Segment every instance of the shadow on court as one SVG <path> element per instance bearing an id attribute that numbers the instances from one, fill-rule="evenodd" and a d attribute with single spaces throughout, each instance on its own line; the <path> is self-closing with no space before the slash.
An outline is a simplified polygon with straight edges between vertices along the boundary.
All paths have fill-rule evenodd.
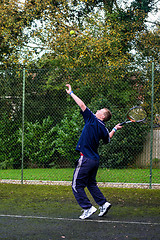
<path id="1" fill-rule="evenodd" d="M 160 190 L 149 190 L 127 189 L 111 189 L 105 188 L 101 190 L 111 201 L 113 205 L 107 215 L 102 218 L 98 218 L 98 211 L 89 219 L 84 221 L 77 218 L 81 215 L 81 210 L 75 201 L 70 187 L 39 186 L 3 185 L 0 185 L 0 239 L 15 240 L 23 239 L 26 240 L 63 240 L 110 240 L 115 239 L 119 240 L 130 239 L 140 239 L 149 240 L 153 239 L 157 240 L 160 239 Z M 96 208 L 96 204 L 93 201 L 93 203 Z"/>

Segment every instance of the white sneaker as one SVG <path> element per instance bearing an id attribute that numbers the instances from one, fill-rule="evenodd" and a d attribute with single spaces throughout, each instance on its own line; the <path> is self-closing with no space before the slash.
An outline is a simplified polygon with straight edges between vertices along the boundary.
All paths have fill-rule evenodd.
<path id="1" fill-rule="evenodd" d="M 99 215 L 97 216 L 101 217 L 105 215 L 105 213 L 106 215 L 109 209 L 110 209 L 112 205 L 108 202 L 106 202 L 106 203 L 99 207 L 100 211 Z"/>
<path id="2" fill-rule="evenodd" d="M 84 210 L 83 214 L 78 218 L 83 219 L 89 218 L 92 214 L 96 212 L 97 210 L 93 205 L 91 208 L 87 209 Z"/>

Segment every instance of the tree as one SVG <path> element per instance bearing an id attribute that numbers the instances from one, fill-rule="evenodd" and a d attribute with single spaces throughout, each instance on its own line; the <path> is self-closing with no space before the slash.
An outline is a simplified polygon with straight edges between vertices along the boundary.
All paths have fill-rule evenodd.
<path id="1" fill-rule="evenodd" d="M 138 34 L 135 42 L 136 56 L 136 60 L 135 62 L 137 66 L 138 66 L 142 73 L 145 78 L 141 84 L 141 96 L 143 96 L 143 103 L 144 101 L 144 95 L 145 97 L 145 105 L 148 110 L 148 113 L 150 113 L 151 107 L 150 108 L 151 100 L 151 96 L 152 94 L 151 89 L 152 80 L 151 63 L 154 62 L 154 112 L 155 116 L 160 114 L 160 104 L 159 106 L 160 98 L 160 89 L 159 76 L 160 72 L 159 65 L 159 54 L 160 38 L 159 34 L 160 30 L 159 31 L 159 26 L 156 27 L 158 28 L 152 31 L 146 29 L 146 30 Z M 142 93 L 143 90 L 143 95 Z"/>
<path id="2" fill-rule="evenodd" d="M 26 63 L 34 55 L 49 48 L 51 53 L 53 49 L 50 46 L 57 36 L 52 33 L 58 31 L 61 35 L 66 28 L 66 33 L 71 28 L 78 26 L 83 31 L 85 22 L 87 22 L 87 18 L 97 10 L 102 13 L 105 17 L 106 22 L 111 21 L 112 15 L 117 14 L 117 18 L 119 12 L 119 20 L 120 22 L 122 17 L 130 23 L 129 25 L 133 25 L 138 19 L 139 26 L 143 25 L 144 17 L 143 18 L 142 25 L 139 20 L 140 15 L 143 10 L 146 18 L 148 12 L 153 9 L 155 4 L 153 0 L 147 0 L 143 1 L 135 0 L 131 2 L 131 6 L 124 10 L 118 0 L 97 0 L 93 1 L 75 0 L 70 2 L 65 0 L 59 1 L 50 0 L 44 1 L 45 0 L 40 1 L 28 0 L 23 3 L 16 0 L 5 0 L 0 2 L 1 6 L 0 14 L 1 16 L 1 29 L 0 38 L 2 43 L 0 57 L 1 65 L 8 67 L 19 63 L 19 59 L 21 55 L 21 62 Z M 134 15 L 135 9 L 140 12 L 135 19 Z M 33 41 L 34 45 L 30 46 Z M 48 29 L 50 33 L 47 33 Z"/>
<path id="3" fill-rule="evenodd" d="M 159 56 L 160 40 L 160 27 L 158 26 L 157 25 L 157 29 L 153 30 L 153 31 L 145 29 L 143 32 L 138 34 L 136 41 L 136 48 L 137 52 L 140 52 L 141 56 L 141 60 L 144 59 L 148 61 L 153 60 L 156 62 L 160 61 L 159 60 Z"/>
<path id="4" fill-rule="evenodd" d="M 56 32 L 48 24 L 47 34 L 48 32 L 48 37 L 45 35 L 43 41 L 51 36 L 48 43 L 52 53 L 46 55 L 39 61 L 39 65 L 44 67 L 47 66 L 60 67 L 66 70 L 68 69 L 79 69 L 84 68 L 83 73 L 80 69 L 78 81 L 82 78 L 84 79 L 84 83 L 88 85 L 93 85 L 97 84 L 101 85 L 114 80 L 116 84 L 118 79 L 123 78 L 126 72 L 124 67 L 129 65 L 133 60 L 130 51 L 132 48 L 132 44 L 139 29 L 139 24 L 143 29 L 143 17 L 137 17 L 137 13 L 133 14 L 132 22 L 130 19 L 130 13 L 128 16 L 128 21 L 122 10 L 121 15 L 121 19 L 119 12 L 110 16 L 110 20 L 105 23 L 101 14 L 93 14 L 86 18 L 83 28 L 75 24 L 74 27 L 76 34 L 71 36 L 69 32 L 71 28 L 66 25 L 68 24 L 63 23 L 64 27 L 58 28 Z M 104 68 L 104 75 L 103 77 L 99 71 L 94 72 L 93 67 Z M 132 23 L 134 18 L 138 18 L 136 22 Z M 88 75 L 84 74 L 87 68 Z M 92 68 L 90 72 L 88 68 Z"/>
<path id="5" fill-rule="evenodd" d="M 135 8 L 133 9 L 138 9 L 145 12 L 146 13 L 148 13 L 153 10 L 153 9 L 155 5 L 155 1 L 153 0 L 142 0 L 144 1 L 140 0 L 135 0 L 131 3 L 131 7 Z"/>
<path id="6" fill-rule="evenodd" d="M 22 42 L 21 38 L 23 33 L 23 24 L 24 26 L 23 17 L 23 13 L 18 6 L 18 2 L 14 0 L 10 1 L 6 0 L 2 1 L 1 0 L 0 6 L 1 4 L 0 12 L 1 20 L 1 25 L 0 38 L 1 42 L 0 59 L 1 65 L 9 66 L 9 59 L 10 57 L 10 61 L 14 61 L 16 63 L 18 62 L 17 53 L 18 48 L 20 49 L 21 45 L 22 47 Z"/>
<path id="7" fill-rule="evenodd" d="M 0 2 L 0 6 L 1 6 L 0 10 L 1 24 L 0 38 L 1 42 L 0 59 L 1 67 L 5 68 L 13 66 L 18 66 L 19 68 L 20 62 L 20 57 L 24 54 L 26 58 L 31 55 L 37 51 L 37 46 L 30 49 L 25 48 L 30 41 L 32 36 L 31 33 L 33 29 L 34 25 L 36 25 L 36 20 L 43 21 L 43 17 L 45 12 L 48 12 L 54 14 L 54 12 L 58 11 L 59 7 L 63 4 L 64 1 L 56 1 L 52 0 L 44 1 L 37 0 L 39 1 L 29 0 L 24 2 L 17 0 L 13 0 L 9 1 L 5 0 Z"/>

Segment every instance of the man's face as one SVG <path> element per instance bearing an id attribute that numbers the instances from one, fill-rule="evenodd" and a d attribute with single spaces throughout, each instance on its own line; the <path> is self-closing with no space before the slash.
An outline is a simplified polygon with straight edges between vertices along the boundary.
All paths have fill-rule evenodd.
<path id="1" fill-rule="evenodd" d="M 104 118 L 104 114 L 106 110 L 104 109 L 100 109 L 99 111 L 98 109 L 95 115 L 98 119 L 103 120 Z"/>

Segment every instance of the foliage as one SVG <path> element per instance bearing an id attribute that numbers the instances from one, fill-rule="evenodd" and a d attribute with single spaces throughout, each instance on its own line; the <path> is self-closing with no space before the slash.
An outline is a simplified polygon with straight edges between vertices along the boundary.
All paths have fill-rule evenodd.
<path id="1" fill-rule="evenodd" d="M 70 35 L 69 31 L 73 28 L 69 26 L 62 21 L 61 27 L 57 28 L 55 32 L 51 25 L 47 25 L 48 32 L 46 34 L 53 36 L 50 40 L 49 46 L 52 52 L 43 56 L 37 63 L 40 68 L 50 67 L 54 69 L 51 75 L 48 75 L 47 88 L 56 88 L 60 89 L 64 88 L 64 83 L 69 82 L 76 88 L 79 89 L 82 84 L 90 88 L 92 93 L 96 94 L 103 91 L 102 89 L 106 90 L 106 95 L 115 97 L 115 105 L 117 101 L 121 107 L 124 106 L 135 99 L 140 99 L 138 95 L 141 85 L 146 85 L 147 82 L 142 75 L 146 76 L 146 72 L 143 70 L 146 58 L 149 64 L 153 56 L 157 59 L 158 55 L 157 43 L 153 50 L 144 51 L 143 47 L 144 45 L 146 50 L 151 48 L 152 41 L 148 40 L 145 30 L 144 20 L 146 15 L 140 11 L 132 11 L 130 8 L 125 10 L 120 10 L 111 14 L 106 14 L 105 19 L 100 13 L 93 13 L 87 16 L 82 27 L 74 24 L 75 35 Z M 139 51 L 136 56 L 137 62 L 130 50 L 134 48 Z M 148 32 L 148 34 L 152 36 L 152 39 L 158 40 L 158 36 L 154 33 Z M 132 93 L 132 89 L 137 88 L 136 97 Z M 47 35 L 42 36 L 44 43 Z M 137 82 L 138 80 L 138 89 L 136 85 Z M 63 74 L 60 73 L 63 68 Z M 121 96 L 118 94 L 121 90 Z M 122 101 L 118 101 L 120 97 Z"/>
<path id="2" fill-rule="evenodd" d="M 53 144 L 54 146 L 53 140 L 54 132 L 52 128 L 53 120 L 49 117 L 45 119 L 44 119 L 41 125 L 38 121 L 34 123 L 30 122 L 26 122 L 25 124 L 24 139 L 24 146 L 25 144 L 24 153 L 24 167 L 48 167 L 51 162 L 53 161 L 52 156 L 53 158 L 54 149 Z M 21 142 L 23 140 L 21 139 L 22 133 L 22 129 L 20 129 L 19 132 L 19 140 L 17 141 Z"/>
<path id="3" fill-rule="evenodd" d="M 154 7 L 155 1 L 153 0 L 145 0 L 141 1 L 137 0 L 135 0 L 131 3 L 131 7 L 135 8 L 133 9 L 138 9 L 142 10 L 146 13 L 150 12 Z"/>
<path id="4" fill-rule="evenodd" d="M 75 102 L 68 96 L 64 103 L 61 98 L 60 100 L 65 106 L 65 113 L 60 122 L 52 119 L 49 117 L 45 119 L 43 114 L 43 122 L 36 121 L 32 122 L 28 121 L 25 122 L 24 143 L 25 146 L 24 151 L 24 167 L 47 167 L 51 166 L 58 167 L 56 166 L 64 167 L 73 166 L 74 163 L 78 155 L 75 154 L 75 148 L 83 127 L 83 119 L 79 113 L 80 109 L 75 108 Z M 90 88 L 86 86 L 75 89 L 75 93 L 81 98 L 82 98 L 92 111 L 94 112 L 98 109 L 105 107 L 108 107 L 113 113 L 112 121 L 107 123 L 107 127 L 110 131 L 117 122 L 123 121 L 127 110 L 135 103 L 136 89 L 134 89 L 132 81 L 126 79 L 126 87 L 123 83 L 121 86 L 115 85 L 115 92 L 113 85 L 96 86 L 100 94 L 94 92 L 94 87 Z M 123 130 L 114 137 L 110 144 L 100 147 L 100 153 L 102 161 L 102 166 L 106 167 L 124 167 L 129 163 L 133 162 L 134 156 L 133 152 L 137 154 L 141 149 L 146 132 L 145 127 L 138 125 L 133 125 L 131 126 L 125 126 Z M 19 147 L 21 142 L 22 130 L 9 135 L 15 140 L 9 146 L 13 148 L 16 143 Z M 20 164 L 21 160 L 13 157 L 14 163 L 16 160 L 17 166 L 11 163 L 12 167 L 14 166 L 18 167 Z M 21 152 L 20 146 L 17 150 L 19 157 Z M 18 144 L 14 136 L 20 135 L 19 136 Z M 8 139 L 7 135 L 9 134 L 6 130 L 4 137 Z M 118 94 L 116 87 L 120 89 L 121 94 Z M 10 155 L 15 156 L 12 150 L 10 150 Z M 37 108 L 35 112 L 39 112 L 41 108 Z M 126 131 L 130 131 L 130 135 L 126 135 Z M 59 115 L 55 115 L 55 120 Z M 58 110 L 54 113 L 57 114 Z M 58 111 L 61 111 L 60 107 Z M 128 144 L 129 141 L 132 144 Z M 32 116 L 30 112 L 30 117 Z"/>
<path id="5" fill-rule="evenodd" d="M 115 138 L 111 139 L 111 143 L 106 146 L 108 147 L 102 146 L 101 151 L 102 158 L 102 162 L 101 166 L 103 167 L 112 168 L 122 168 L 130 166 L 134 164 L 135 158 L 143 149 L 143 145 L 145 138 L 147 134 L 147 127 L 139 124 L 133 124 L 131 125 L 126 125 L 122 131 L 117 133 L 117 137 L 113 137 Z"/>
<path id="6" fill-rule="evenodd" d="M 107 59 L 107 63 L 113 59 L 109 57 L 110 51 L 116 61 L 125 58 L 123 55 L 130 44 L 134 45 L 134 41 L 136 41 L 136 33 L 142 31 L 144 26 L 144 22 L 147 16 L 147 13 L 153 9 L 155 3 L 151 0 L 139 1 L 134 0 L 130 6 L 123 8 L 120 2 L 116 0 L 85 1 L 83 0 L 68 1 L 64 0 L 60 1 L 46 0 L 36 0 L 38 1 L 28 0 L 24 2 L 17 0 L 5 0 L 1 2 L 1 8 L 0 12 L 1 16 L 1 30 L 0 35 L 1 43 L 1 51 L 0 60 L 3 68 L 16 65 L 27 64 L 32 58 L 44 53 L 50 53 L 54 60 L 55 56 L 59 58 L 58 61 L 74 60 L 76 64 L 86 64 L 87 59 L 91 60 L 100 57 L 100 62 Z M 73 27 L 77 34 L 76 37 L 68 34 Z M 70 56 L 69 52 L 73 53 L 77 50 L 77 55 Z M 105 56 L 101 57 L 103 51 Z"/>
<path id="7" fill-rule="evenodd" d="M 17 142 L 18 138 L 17 129 L 18 129 L 18 125 L 10 118 L 9 118 L 7 114 L 2 114 L 0 121 L 0 144 L 1 148 L 0 155 L 0 168 L 3 169 L 18 167 L 19 165 L 19 161 L 21 157 L 21 144 Z"/>
<path id="8" fill-rule="evenodd" d="M 32 47 L 28 49 L 28 45 L 32 40 L 34 33 L 34 27 L 38 25 L 36 21 L 42 21 L 46 19 L 42 17 L 46 11 L 46 15 L 50 13 L 54 16 L 54 11 L 55 13 L 57 9 L 61 9 L 61 7 L 65 1 L 57 1 L 47 0 L 39 1 L 41 0 L 36 1 L 28 0 L 23 2 L 18 0 L 13 0 L 9 1 L 5 0 L 0 2 L 1 28 L 0 34 L 1 44 L 0 61 L 3 69 L 9 67 L 18 66 L 22 63 L 26 63 L 30 57 L 34 55 L 37 51 L 37 46 L 32 48 Z M 38 45 L 39 41 L 36 41 Z M 25 55 L 25 59 L 23 58 Z M 39 36 L 40 38 L 40 33 Z"/>
<path id="9" fill-rule="evenodd" d="M 147 58 L 148 62 L 153 59 L 156 62 L 160 61 L 159 60 L 159 54 L 160 36 L 160 27 L 156 27 L 158 28 L 153 31 L 148 31 L 146 30 L 142 32 L 144 33 L 139 33 L 137 37 L 136 46 L 137 51 L 139 51 L 141 56 L 142 57 L 146 60 Z M 141 60 L 142 62 L 142 59 Z"/>
<path id="10" fill-rule="evenodd" d="M 24 95 L 25 101 L 25 120 L 29 122 L 33 122 L 34 123 L 37 119 L 41 124 L 45 117 L 51 116 L 53 119 L 55 124 L 60 121 L 62 117 L 65 110 L 65 106 L 63 103 L 67 97 L 64 93 L 64 89 L 57 89 L 47 88 L 46 82 L 47 82 L 49 77 L 50 79 L 54 70 L 31 68 L 33 69 L 26 69 L 25 71 L 21 69 L 9 69 L 0 71 L 0 94 L 1 100 L 0 98 L 1 113 L 5 112 L 17 122 L 18 124 L 21 123 L 22 113 L 22 93 L 23 79 L 25 79 L 25 91 Z M 57 80 L 62 75 L 62 71 L 58 71 L 56 77 Z"/>
<path id="11" fill-rule="evenodd" d="M 20 47 L 22 43 L 21 40 L 24 22 L 22 21 L 23 17 L 23 15 L 18 6 L 18 2 L 13 0 L 11 1 L 4 0 L 6 1 L 1 1 L 0 6 L 1 6 L 0 10 L 1 20 L 1 29 L 0 34 L 1 44 L 0 61 L 4 66 L 8 66 L 9 65 L 8 60 L 17 62 L 18 61 L 16 52 L 18 47 Z"/>
<path id="12" fill-rule="evenodd" d="M 22 103 L 22 71 L 21 69 L 15 70 L 17 69 L 11 70 L 13 69 L 6 69 L 8 70 L 4 70 L 0 71 L 0 101 L 1 113 L 5 113 L 8 117 L 8 118 L 13 120 L 13 123 L 19 124 L 21 123 Z M 1 114 L 0 116 L 1 118 Z"/>
<path id="13" fill-rule="evenodd" d="M 48 60 L 49 58 L 51 62 L 54 58 L 63 68 L 69 67 L 74 68 L 72 67 L 99 66 L 111 66 L 116 67 L 114 70 L 118 67 L 126 65 L 131 59 L 131 55 L 128 53 L 131 49 L 131 43 L 134 39 L 137 31 L 139 31 L 140 27 L 143 28 L 143 13 L 140 17 L 137 11 L 133 17 L 133 18 L 137 18 L 137 21 L 130 21 L 130 15 L 123 17 L 123 12 L 119 13 L 119 12 L 109 16 L 109 18 L 105 23 L 101 15 L 97 13 L 89 16 L 85 21 L 83 27 L 79 27 L 78 25 L 74 25 L 74 29 L 76 34 L 70 36 L 69 32 L 69 28 L 67 24 L 61 28 L 58 28 L 56 32 L 52 29 L 50 25 L 47 26 L 48 34 L 48 38 L 50 34 L 54 37 L 50 41 L 49 45 L 53 53 L 48 55 Z M 44 35 L 44 42 L 47 35 Z"/>
<path id="14" fill-rule="evenodd" d="M 118 118 L 119 109 L 124 110 L 135 104 L 143 103 L 145 107 L 150 108 L 151 85 L 150 62 L 154 60 L 158 67 L 159 52 L 159 30 L 152 32 L 146 30 L 145 21 L 147 14 L 151 9 L 153 1 L 143 1 L 144 5 L 139 3 L 142 1 L 134 1 L 130 8 L 123 9 L 117 6 L 117 1 L 75 1 L 71 3 L 67 1 L 39 0 L 28 0 L 24 3 L 13 0 L 9 2 L 6 0 L 1 2 L 1 18 L 2 24 L 0 38 L 2 40 L 1 57 L 2 68 L 18 66 L 19 60 L 30 69 L 25 71 L 26 91 L 25 99 L 26 135 L 27 145 L 30 151 L 25 153 L 26 161 L 26 166 L 44 166 L 42 150 L 48 154 L 44 156 L 48 167 L 54 155 L 54 163 L 61 157 L 72 162 L 69 151 L 73 152 L 75 143 L 80 133 L 80 125 L 79 114 L 73 107 L 74 103 L 66 99 L 64 89 L 66 82 L 71 83 L 77 93 L 88 104 L 93 100 L 98 107 L 97 99 L 109 98 L 109 105 L 114 108 Z M 6 113 L 9 119 L 17 129 L 21 120 L 22 100 L 22 76 L 21 71 L 11 69 L 1 73 L 0 87 L 1 105 L 1 111 Z M 156 66 L 155 79 L 155 112 L 159 112 L 159 68 Z M 120 167 L 124 166 L 124 153 L 115 153 L 111 151 L 109 166 L 113 166 L 114 159 L 116 158 L 116 166 Z M 132 150 L 128 150 L 127 141 L 124 136 L 125 156 Z M 34 57 L 40 52 L 45 54 L 35 63 Z M 113 142 L 120 148 L 119 142 L 124 142 L 118 136 Z M 143 135 L 139 124 L 140 137 L 137 141 L 141 144 Z M 132 48 L 137 50 L 136 61 L 131 52 Z M 104 148 L 102 148 L 101 155 L 106 160 Z M 16 145 L 17 136 L 13 134 L 15 141 L 10 147 Z M 72 114 L 68 112 L 64 115 L 68 108 L 73 109 Z M 127 136 L 134 146 L 134 138 Z M 69 32 L 74 29 L 76 34 L 71 36 Z M 129 129 L 135 137 L 134 127 Z M 46 120 L 47 116 L 52 116 L 52 121 Z M 31 43 L 36 43 L 32 48 L 27 46 Z M 43 129 L 50 126 L 45 135 Z M 56 136 L 53 141 L 49 142 L 50 137 Z M 128 156 L 127 163 L 133 160 Z M 2 153 L 5 148 L 2 143 Z M 100 11 L 95 11 L 97 6 Z M 76 125 L 73 130 L 71 125 Z M 33 58 L 33 62 L 27 63 Z M 57 148 L 55 153 L 53 147 Z M 91 104 L 91 108 L 95 106 Z"/>
<path id="15" fill-rule="evenodd" d="M 78 109 L 79 110 L 72 108 L 68 110 L 68 111 L 64 116 L 64 117 L 59 124 L 57 124 L 54 128 L 54 130 L 56 133 L 54 142 L 55 146 L 55 150 L 59 155 L 59 161 L 58 165 L 61 166 L 66 163 L 69 166 L 74 166 L 75 161 L 79 156 L 75 154 L 75 150 L 78 139 L 81 133 L 82 127 L 82 117 L 81 119 L 79 112 L 81 111 Z M 63 159 L 63 163 L 61 163 L 61 159 Z"/>
<path id="16" fill-rule="evenodd" d="M 25 82 L 26 80 L 25 89 L 25 99 L 26 99 L 25 103 L 26 121 L 35 123 L 36 120 L 42 123 L 43 119 L 49 116 L 51 116 L 54 121 L 55 124 L 60 121 L 62 117 L 65 110 L 64 102 L 65 100 L 66 95 L 64 95 L 64 88 L 63 91 L 61 89 L 49 88 L 48 90 L 46 82 L 49 81 L 49 77 L 53 79 L 52 72 L 55 76 L 54 69 L 39 69 L 35 68 L 37 69 L 30 69 L 26 70 L 25 75 Z M 56 81 L 62 73 L 62 71 L 58 71 L 56 76 Z"/>
<path id="17" fill-rule="evenodd" d="M 158 60 L 158 32 L 148 32 L 145 25 L 146 11 L 147 6 L 152 7 L 152 1 L 146 1 L 142 4 L 138 1 L 133 1 L 130 7 L 124 9 L 119 6 L 117 1 L 74 1 L 70 4 L 66 1 L 32 1 L 28 0 L 23 4 L 18 5 L 13 1 L 12 9 L 4 14 L 6 20 L 8 15 L 13 12 L 12 17 L 21 15 L 18 24 L 21 24 L 22 28 L 21 32 L 13 42 L 16 51 L 18 45 L 20 47 L 29 41 L 37 43 L 35 49 L 42 51 L 47 48 L 43 57 L 37 63 L 27 65 L 33 70 L 27 71 L 26 84 L 27 100 L 26 109 L 28 113 L 27 121 L 41 120 L 41 114 L 49 114 L 49 106 L 52 101 L 52 113 L 50 114 L 54 119 L 54 112 L 58 106 L 54 103 L 59 101 L 57 94 L 58 90 L 62 98 L 62 92 L 66 81 L 71 83 L 78 89 L 83 84 L 89 88 L 93 94 L 101 92 L 102 88 L 109 88 L 108 93 L 108 97 L 115 95 L 115 102 L 117 101 L 120 106 L 125 106 L 132 95 L 132 86 L 128 85 L 128 81 L 137 69 L 139 64 L 145 60 L 149 62 L 153 59 Z M 2 34 L 3 35 L 7 34 L 6 43 L 11 44 L 7 39 L 11 39 L 9 28 L 16 32 L 16 24 L 13 19 L 10 27 L 5 19 Z M 138 60 L 136 63 L 131 51 L 134 47 L 139 52 L 137 55 Z M 5 0 L 2 4 L 5 10 L 2 9 L 2 14 L 10 7 Z M 7 78 L 7 84 L 12 86 L 17 79 Z M 76 16 L 83 16 L 83 24 L 79 24 L 76 20 Z M 40 71 L 36 68 L 52 68 L 52 70 Z M 42 104 L 40 112 L 35 111 L 40 102 Z M 71 29 L 75 30 L 76 34 L 71 36 L 69 33 Z M 120 101 L 117 86 L 121 89 L 121 100 Z M 139 80 L 139 87 L 144 82 Z M 17 97 L 17 92 L 11 94 Z M 63 114 L 60 114 L 58 120 L 60 120 Z M 26 55 L 26 64 L 29 59 Z M 20 100 L 17 109 L 20 109 Z M 95 11 L 97 6 L 100 11 Z M 88 15 L 83 14 L 88 10 Z M 29 48 L 29 56 L 32 50 Z M 147 12 L 152 9 L 148 8 Z M 136 64 L 136 68 L 132 68 Z M 10 45 L 8 49 L 12 48 Z M 155 43 L 153 48 L 153 42 Z"/>

